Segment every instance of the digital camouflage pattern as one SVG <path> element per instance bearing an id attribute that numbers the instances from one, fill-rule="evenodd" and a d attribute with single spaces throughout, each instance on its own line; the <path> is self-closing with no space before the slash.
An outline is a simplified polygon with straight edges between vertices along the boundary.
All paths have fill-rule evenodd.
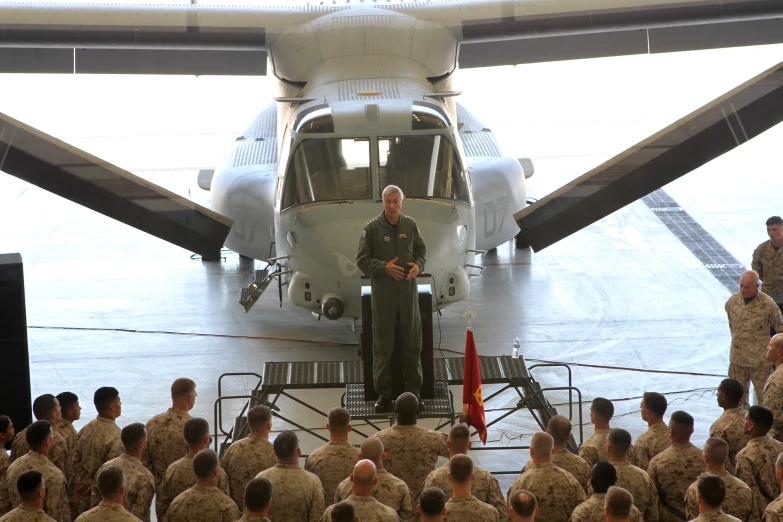
<path id="1" fill-rule="evenodd" d="M 638 437 L 634 445 L 636 458 L 635 465 L 643 470 L 647 469 L 652 458 L 659 454 L 669 447 L 671 441 L 669 432 L 669 428 L 665 423 L 661 422 L 648 427 L 648 429 Z"/>
<path id="2" fill-rule="evenodd" d="M 751 267 L 759 274 L 759 277 L 762 282 L 761 291 L 768 295 L 783 294 L 783 248 L 775 249 L 770 240 L 767 240 L 759 245 L 753 252 Z"/>
<path id="3" fill-rule="evenodd" d="M 344 479 L 349 477 L 359 459 L 360 450 L 347 441 L 329 441 L 328 443 L 314 450 L 306 459 L 304 469 L 318 476 L 324 489 L 326 504 L 330 504 L 337 487 Z"/>
<path id="4" fill-rule="evenodd" d="M 606 442 L 610 429 L 601 429 L 594 431 L 590 438 L 581 445 L 578 452 L 579 456 L 587 462 L 591 469 L 598 461 L 608 461 L 608 454 L 606 450 Z M 632 444 L 627 454 L 627 461 L 634 464 L 636 460 L 635 448 Z"/>
<path id="5" fill-rule="evenodd" d="M 59 469 L 63 472 L 64 476 L 68 478 L 72 476 L 72 459 L 69 453 L 67 441 L 55 428 L 53 432 L 54 443 L 48 455 L 49 460 Z M 26 441 L 26 428 L 17 434 L 12 443 L 12 449 L 10 457 L 11 462 L 29 453 L 30 449 Z"/>
<path id="6" fill-rule="evenodd" d="M 770 327 L 778 331 L 783 331 L 783 317 L 777 305 L 771 297 L 764 293 L 760 292 L 746 305 L 742 296 L 739 292 L 732 295 L 725 304 L 725 310 L 728 315 L 731 336 L 730 363 L 744 367 L 756 367 L 764 363 L 765 359 L 766 348 L 770 339 Z"/>
<path id="7" fill-rule="evenodd" d="M 719 510 L 719 511 L 705 513 L 692 520 L 692 522 L 738 522 L 738 519 Z"/>
<path id="8" fill-rule="evenodd" d="M 243 515 L 241 518 L 234 522 L 271 522 L 268 518 L 264 517 Z"/>
<path id="9" fill-rule="evenodd" d="M 570 518 L 570 522 L 604 522 L 606 518 L 604 513 L 605 493 L 594 493 L 584 502 L 576 506 Z M 643 518 L 642 514 L 634 505 L 631 509 L 630 517 L 629 518 L 630 522 L 645 522 L 647 519 Z M 651 522 L 655 522 L 656 519 L 649 519 Z"/>
<path id="10" fill-rule="evenodd" d="M 74 482 L 91 485 L 93 479 L 99 468 L 106 462 L 122 454 L 121 429 L 116 425 L 115 421 L 101 417 L 97 417 L 81 429 L 77 438 L 76 448 L 74 454 Z M 88 510 L 91 504 L 90 492 L 87 488 L 86 495 L 78 500 L 78 512 L 82 513 Z"/>
<path id="11" fill-rule="evenodd" d="M 447 501 L 446 506 L 447 514 L 443 517 L 444 522 L 495 522 L 499 521 L 497 509 L 485 503 L 478 500 L 474 495 L 464 497 L 452 497 Z"/>
<path id="12" fill-rule="evenodd" d="M 424 479 L 434 470 L 439 456 L 449 458 L 450 454 L 446 446 L 447 434 L 413 425 L 396 425 L 379 432 L 375 435 L 383 442 L 387 457 L 383 467 L 391 473 L 401 479 L 408 485 L 413 499 L 418 499 L 423 488 Z"/>
<path id="13" fill-rule="evenodd" d="M 748 485 L 753 492 L 756 499 L 756 504 L 760 519 L 767 505 L 779 496 L 781 491 L 775 473 L 775 465 L 777 457 L 783 450 L 783 444 L 767 436 L 762 436 L 750 440 L 746 446 L 737 456 L 737 477 Z"/>
<path id="14" fill-rule="evenodd" d="M 508 508 L 496 478 L 484 468 L 474 464 L 474 473 L 475 479 L 471 487 L 471 492 L 473 496 L 481 502 L 491 505 L 497 510 L 500 522 L 504 522 L 508 520 Z M 448 462 L 430 473 L 427 477 L 424 483 L 423 488 L 437 487 L 444 491 L 448 499 L 451 498 L 453 493 L 451 484 L 448 479 L 448 474 L 451 470 Z"/>
<path id="15" fill-rule="evenodd" d="M 591 468 L 587 461 L 564 448 L 555 448 L 552 455 L 551 461 L 554 465 L 563 469 L 571 473 L 574 477 L 583 487 L 585 491 L 587 491 L 590 478 Z M 522 470 L 522 474 L 529 469 L 533 464 L 532 460 L 528 460 Z"/>
<path id="16" fill-rule="evenodd" d="M 659 500 L 659 522 L 682 522 L 686 520 L 684 505 L 685 494 L 690 484 L 698 478 L 706 469 L 702 450 L 689 443 L 674 443 L 661 453 L 652 459 L 649 465 L 648 473 L 658 492 Z"/>
<path id="17" fill-rule="evenodd" d="M 709 473 L 720 476 L 723 480 L 726 487 L 726 495 L 720 509 L 725 513 L 733 516 L 744 522 L 760 522 L 759 511 L 756 505 L 756 500 L 749 486 L 726 471 Z M 696 497 L 697 493 L 697 480 L 688 488 L 685 499 L 686 503 L 686 515 L 688 520 L 698 517 L 699 511 Z"/>
<path id="18" fill-rule="evenodd" d="M 373 496 L 367 497 L 351 495 L 344 499 L 351 503 L 355 509 L 356 515 L 361 522 L 399 522 L 399 518 L 395 510 L 379 502 Z M 323 514 L 320 519 L 321 522 L 332 522 L 331 513 L 331 505 Z"/>
<path id="19" fill-rule="evenodd" d="M 294 464 L 279 464 L 258 474 L 257 478 L 265 478 L 271 482 L 273 487 L 273 495 L 268 516 L 270 520 L 279 521 L 318 522 L 325 508 L 325 504 L 322 485 L 318 477 Z"/>
<path id="20" fill-rule="evenodd" d="M 5 474 L 6 470 L 11 463 L 10 458 L 8 454 L 4 448 L 0 448 L 0 482 L 2 481 Z"/>
<path id="21" fill-rule="evenodd" d="M 16 485 L 18 478 L 27 471 L 35 470 L 42 473 L 47 495 L 44 500 L 44 511 L 52 518 L 59 522 L 71 522 L 71 516 L 67 494 L 67 486 L 63 473 L 43 455 L 33 451 L 15 461 L 10 465 L 0 486 L 0 514 L 8 513 L 21 502 Z"/>
<path id="22" fill-rule="evenodd" d="M 747 412 L 746 408 L 740 407 L 724 410 L 723 414 L 711 425 L 709 432 L 711 437 L 719 438 L 727 442 L 729 446 L 729 455 L 725 465 L 726 470 L 731 474 L 736 476 L 736 461 L 737 455 L 746 445 L 749 440 L 749 436 L 745 434 L 743 425 L 744 417 Z"/>
<path id="23" fill-rule="evenodd" d="M 78 432 L 71 421 L 62 418 L 58 421 L 57 430 L 63 437 L 66 441 L 67 448 L 69 453 L 75 451 L 76 444 L 78 437 Z"/>
<path id="24" fill-rule="evenodd" d="M 764 516 L 764 522 L 783 522 L 783 497 L 779 496 L 767 506 Z"/>
<path id="25" fill-rule="evenodd" d="M 162 522 L 233 522 L 240 518 L 240 513 L 234 501 L 227 495 L 216 487 L 209 486 L 194 485 L 176 497 L 167 512 Z"/>
<path id="26" fill-rule="evenodd" d="M 10 512 L 4 516 L 0 517 L 0 522 L 56 522 L 52 518 L 45 514 L 45 512 L 41 509 L 32 508 L 20 505 L 20 506 Z"/>
<path id="27" fill-rule="evenodd" d="M 617 474 L 617 481 L 614 486 L 623 488 L 632 494 L 634 505 L 642 515 L 645 521 L 657 521 L 659 516 L 658 507 L 659 500 L 657 488 L 646 471 L 636 466 L 623 462 L 610 462 L 615 467 Z"/>
<path id="28" fill-rule="evenodd" d="M 378 468 L 376 471 L 377 482 L 372 491 L 372 496 L 381 503 L 394 509 L 402 521 L 414 521 L 416 514 L 412 500 L 410 491 L 406 483 L 393 475 L 383 468 Z M 342 481 L 337 487 L 331 503 L 336 503 L 346 499 L 352 494 L 353 485 L 349 477 Z"/>
<path id="29" fill-rule="evenodd" d="M 783 442 L 783 366 L 777 368 L 767 380 L 765 384 L 763 393 L 764 397 L 764 405 L 772 411 L 774 416 L 773 426 L 768 435 L 778 441 Z"/>
<path id="30" fill-rule="evenodd" d="M 75 522 L 137 522 L 140 520 L 119 504 L 106 502 L 100 502 L 97 506 L 84 513 L 77 518 Z"/>
<path id="31" fill-rule="evenodd" d="M 161 520 L 164 518 L 170 506 L 176 497 L 197 484 L 197 477 L 193 468 L 193 455 L 188 453 L 184 456 L 170 465 L 165 474 L 160 487 L 157 491 L 157 497 L 155 505 L 157 518 Z M 227 496 L 230 492 L 228 478 L 224 470 L 221 468 L 218 475 L 218 483 L 217 488 Z"/>
<path id="32" fill-rule="evenodd" d="M 517 477 L 507 492 L 507 504 L 511 493 L 519 489 L 524 489 L 533 493 L 537 497 L 539 512 L 536 518 L 536 522 L 558 522 L 567 521 L 576 506 L 587 499 L 584 489 L 570 473 L 549 463 L 533 464 L 529 470 Z"/>
<path id="33" fill-rule="evenodd" d="M 277 461 L 272 444 L 264 436 L 257 434 L 252 434 L 233 443 L 226 449 L 221 458 L 221 466 L 228 476 L 231 495 L 241 510 L 245 507 L 243 497 L 246 485 L 259 473 L 274 466 Z"/>
<path id="34" fill-rule="evenodd" d="M 117 465 L 123 470 L 125 478 L 125 490 L 124 507 L 135 516 L 145 522 L 150 522 L 151 505 L 155 494 L 155 487 L 154 478 L 151 472 L 145 468 L 139 459 L 124 454 L 107 462 L 99 468 L 92 485 L 91 503 L 94 508 L 101 503 L 101 496 L 96 486 L 97 478 L 104 469 L 112 465 Z"/>
<path id="35" fill-rule="evenodd" d="M 772 367 L 767 361 L 755 367 L 748 367 L 730 363 L 728 370 L 728 374 L 729 378 L 734 379 L 740 382 L 744 388 L 743 405 L 746 409 L 748 405 L 746 401 L 749 397 L 749 383 L 752 382 L 754 387 L 756 397 L 758 405 L 763 405 L 763 389 L 766 381 L 772 372 Z"/>
<path id="36" fill-rule="evenodd" d="M 156 482 L 156 488 L 158 488 L 168 467 L 188 453 L 189 448 L 184 436 L 184 425 L 191 417 L 187 410 L 170 408 L 165 412 L 155 416 L 147 422 L 146 427 L 148 435 L 148 444 L 142 455 L 142 463 L 152 472 Z"/>

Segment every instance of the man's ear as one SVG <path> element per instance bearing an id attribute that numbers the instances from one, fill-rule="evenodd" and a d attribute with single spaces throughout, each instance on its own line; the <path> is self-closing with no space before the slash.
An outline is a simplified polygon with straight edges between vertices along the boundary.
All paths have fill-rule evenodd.
<path id="1" fill-rule="evenodd" d="M 356 482 L 354 480 L 354 476 L 352 472 L 351 475 L 349 477 L 351 483 L 352 483 Z"/>
<path id="2" fill-rule="evenodd" d="M 418 504 L 416 508 L 417 512 L 421 514 L 422 513 L 422 509 L 420 504 Z"/>

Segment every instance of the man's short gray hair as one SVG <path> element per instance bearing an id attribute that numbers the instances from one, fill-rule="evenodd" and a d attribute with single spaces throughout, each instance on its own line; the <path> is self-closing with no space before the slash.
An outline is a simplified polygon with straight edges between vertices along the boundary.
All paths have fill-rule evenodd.
<path id="1" fill-rule="evenodd" d="M 403 192 L 398 186 L 394 185 L 389 185 L 383 190 L 382 194 L 382 198 L 385 198 L 387 194 L 393 193 L 397 193 L 399 194 L 401 199 L 404 200 L 404 196 Z"/>

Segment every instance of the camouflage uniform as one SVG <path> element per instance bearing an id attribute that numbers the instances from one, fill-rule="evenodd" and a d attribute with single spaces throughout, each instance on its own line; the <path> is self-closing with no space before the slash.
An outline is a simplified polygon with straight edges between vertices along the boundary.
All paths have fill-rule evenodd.
<path id="1" fill-rule="evenodd" d="M 783 522 L 783 497 L 779 497 L 768 505 L 764 514 L 764 522 Z"/>
<path id="2" fill-rule="evenodd" d="M 325 508 L 322 484 L 317 476 L 300 468 L 297 464 L 279 464 L 258 474 L 257 478 L 266 478 L 273 484 L 273 495 L 268 516 L 272 521 L 318 522 Z"/>
<path id="3" fill-rule="evenodd" d="M 242 518 L 241 518 L 234 522 L 271 522 L 268 518 L 264 517 L 243 515 Z"/>
<path id="4" fill-rule="evenodd" d="M 107 467 L 115 464 L 122 468 L 125 476 L 125 490 L 124 505 L 127 510 L 144 522 L 150 522 L 150 512 L 155 490 L 154 478 L 151 472 L 145 468 L 137 458 L 124 454 L 105 463 L 96 474 L 92 489 L 92 507 L 97 506 L 101 500 L 101 496 L 96 487 L 97 477 Z"/>
<path id="5" fill-rule="evenodd" d="M 565 448 L 555 448 L 552 455 L 551 461 L 554 465 L 563 469 L 571 473 L 587 492 L 588 484 L 590 479 L 591 469 L 590 465 L 582 458 L 572 453 Z M 526 472 L 533 464 L 533 460 L 528 460 L 522 470 L 522 473 Z"/>
<path id="6" fill-rule="evenodd" d="M 197 484 L 197 477 L 193 468 L 193 455 L 189 453 L 183 457 L 171 464 L 167 470 L 161 483 L 160 487 L 157 491 L 156 505 L 156 513 L 158 520 L 162 520 L 173 501 L 182 493 Z M 230 492 L 228 482 L 228 478 L 224 470 L 221 468 L 218 475 L 218 489 L 228 496 Z"/>
<path id="7" fill-rule="evenodd" d="M 170 408 L 166 412 L 158 415 L 149 420 L 146 425 L 148 436 L 148 444 L 142 455 L 142 463 L 154 474 L 156 485 L 156 490 L 160 488 L 160 483 L 169 466 L 188 453 L 189 448 L 184 436 L 184 424 L 192 417 L 186 410 Z"/>
<path id="8" fill-rule="evenodd" d="M 606 518 L 604 513 L 605 493 L 594 493 L 584 502 L 576 506 L 570 518 L 570 522 L 604 522 Z M 635 506 L 632 506 L 629 518 L 630 522 L 646 522 L 641 513 Z M 656 522 L 656 519 L 647 519 L 651 522 Z"/>
<path id="9" fill-rule="evenodd" d="M 69 455 L 68 446 L 64 437 L 55 429 L 53 431 L 54 443 L 49 453 L 48 457 L 50 461 L 61 470 L 66 478 L 72 477 L 71 458 Z M 29 453 L 30 449 L 26 441 L 26 428 L 18 433 L 14 439 L 12 445 L 12 449 L 10 457 L 11 462 Z"/>
<path id="10" fill-rule="evenodd" d="M 755 504 L 756 500 L 749 486 L 726 471 L 719 472 L 708 472 L 722 478 L 726 487 L 726 495 L 721 507 L 722 511 L 739 519 L 744 522 L 760 522 L 759 511 Z M 686 504 L 685 509 L 688 521 L 697 517 L 699 513 L 697 501 L 696 497 L 697 493 L 697 482 L 695 482 L 688 487 L 685 500 Z"/>
<path id="11" fill-rule="evenodd" d="M 452 497 L 447 501 L 446 506 L 447 514 L 443 517 L 444 522 L 498 522 L 498 511 L 492 506 L 480 501 L 472 495 L 465 497 Z"/>
<path id="12" fill-rule="evenodd" d="M 774 419 L 772 428 L 769 433 L 769 436 L 779 441 L 783 442 L 783 366 L 777 368 L 767 380 L 764 386 L 764 405 L 772 411 L 774 415 Z"/>
<path id="13" fill-rule="evenodd" d="M 259 473 L 274 466 L 277 460 L 274 453 L 273 445 L 264 436 L 257 434 L 252 434 L 233 443 L 226 449 L 221 458 L 221 466 L 228 475 L 231 495 L 241 511 L 244 507 L 243 497 L 246 485 L 251 480 Z"/>
<path id="14" fill-rule="evenodd" d="M 783 332 L 783 316 L 774 300 L 760 291 L 746 306 L 741 293 L 735 293 L 727 301 L 724 308 L 728 315 L 731 334 L 730 364 L 728 372 L 729 377 L 740 381 L 746 389 L 745 398 L 747 402 L 749 381 L 753 382 L 759 406 L 763 404 L 763 386 L 770 374 L 770 364 L 765 361 L 766 348 L 770 339 L 770 328 Z"/>
<path id="15" fill-rule="evenodd" d="M 665 423 L 661 422 L 648 427 L 648 429 L 638 437 L 634 445 L 636 458 L 635 465 L 643 470 L 648 468 L 650 460 L 669 447 L 671 441 L 669 432 L 669 428 Z"/>
<path id="16" fill-rule="evenodd" d="M 0 447 L 0 480 L 1 482 L 5 474 L 6 470 L 11 463 L 9 455 L 3 447 Z"/>
<path id="17" fill-rule="evenodd" d="M 387 458 L 384 464 L 385 469 L 402 480 L 408 485 L 413 499 L 418 499 L 421 493 L 424 480 L 435 468 L 438 456 L 449 458 L 450 454 L 446 446 L 447 434 L 413 425 L 395 425 L 379 432 L 375 436 L 383 442 Z"/>
<path id="18" fill-rule="evenodd" d="M 74 453 L 74 481 L 91 484 L 99 468 L 106 462 L 122 454 L 121 430 L 113 420 L 97 417 L 80 430 L 77 440 L 76 449 Z M 81 513 L 89 509 L 91 502 L 89 489 L 84 498 L 80 499 L 78 512 Z"/>
<path id="19" fill-rule="evenodd" d="M 75 522 L 139 522 L 139 519 L 128 511 L 121 504 L 106 502 L 100 502 L 99 505 L 80 515 Z"/>
<path id="20" fill-rule="evenodd" d="M 45 512 L 41 509 L 32 508 L 21 505 L 4 516 L 0 517 L 0 522 L 56 522 L 52 518 L 45 514 Z"/>
<path id="21" fill-rule="evenodd" d="M 578 455 L 588 463 L 591 469 L 598 461 L 608 461 L 608 454 L 606 450 L 606 442 L 610 429 L 595 430 L 592 436 L 580 446 Z M 628 462 L 635 464 L 636 460 L 635 450 L 632 444 L 628 451 L 627 458 Z"/>
<path id="22" fill-rule="evenodd" d="M 770 239 L 760 244 L 753 252 L 751 267 L 757 272 L 762 283 L 761 291 L 768 295 L 773 294 L 783 294 L 783 248 L 774 249 Z"/>
<path id="23" fill-rule="evenodd" d="M 730 515 L 726 514 L 721 510 L 717 511 L 705 513 L 692 520 L 691 522 L 740 522 L 738 519 Z"/>
<path id="24" fill-rule="evenodd" d="M 636 466 L 623 462 L 609 462 L 615 467 L 617 474 L 617 481 L 614 485 L 627 490 L 632 494 L 634 505 L 642 515 L 645 521 L 656 522 L 659 516 L 658 509 L 658 505 L 659 501 L 657 488 L 646 471 Z"/>
<path id="25" fill-rule="evenodd" d="M 474 471 L 475 479 L 471 487 L 471 494 L 481 502 L 491 505 L 497 510 L 500 522 L 504 522 L 508 520 L 508 509 L 497 480 L 486 469 L 474 464 Z M 448 499 L 453 495 L 451 484 L 448 479 L 448 474 L 451 470 L 448 461 L 445 465 L 435 470 L 428 475 L 424 483 L 423 488 L 437 487 L 444 491 Z"/>
<path id="26" fill-rule="evenodd" d="M 208 486 L 194 485 L 175 498 L 163 519 L 159 518 L 165 522 L 234 522 L 240 517 L 240 513 L 235 503 L 230 497 L 214 486 Z"/>
<path id="27" fill-rule="evenodd" d="M 736 459 L 737 455 L 746 445 L 749 439 L 748 435 L 744 433 L 743 421 L 747 410 L 742 406 L 724 410 L 723 414 L 711 425 L 709 433 L 711 437 L 719 438 L 727 442 L 729 446 L 729 453 L 728 458 L 725 464 L 725 469 L 731 474 L 736 476 Z"/>
<path id="28" fill-rule="evenodd" d="M 351 495 L 344 500 L 351 503 L 355 509 L 356 515 L 361 522 L 399 522 L 399 518 L 395 510 L 379 502 L 373 496 L 367 497 Z M 321 522 L 331 522 L 331 506 L 325 510 L 320 519 Z"/>
<path id="29" fill-rule="evenodd" d="M 72 453 L 75 449 L 78 436 L 78 433 L 71 421 L 61 418 L 58 422 L 57 427 L 57 431 L 66 441 L 68 452 Z"/>
<path id="30" fill-rule="evenodd" d="M 648 468 L 649 475 L 657 489 L 659 497 L 659 522 L 685 522 L 684 500 L 687 489 L 706 469 L 702 450 L 689 443 L 673 443 L 664 451 L 652 459 Z"/>
<path id="31" fill-rule="evenodd" d="M 585 490 L 570 473 L 549 463 L 533 464 L 530 469 L 515 479 L 507 494 L 507 503 L 511 493 L 519 489 L 524 489 L 533 493 L 537 497 L 539 512 L 535 519 L 539 522 L 562 522 L 568 520 L 577 504 L 586 500 Z"/>
<path id="32" fill-rule="evenodd" d="M 783 450 L 783 444 L 767 436 L 762 436 L 750 440 L 746 446 L 737 456 L 737 477 L 750 487 L 756 498 L 756 504 L 760 519 L 768 503 L 769 503 L 779 496 L 781 491 L 775 473 L 775 465 L 777 457 Z"/>
<path id="33" fill-rule="evenodd" d="M 67 496 L 67 487 L 64 476 L 60 470 L 49 461 L 47 457 L 35 451 L 31 452 L 15 461 L 10 465 L 0 486 L 0 513 L 8 513 L 14 506 L 18 506 L 21 502 L 16 485 L 18 478 L 27 471 L 35 470 L 42 473 L 47 495 L 44 500 L 44 509 L 49 516 L 60 522 L 71 522 L 71 516 Z"/>
<path id="34" fill-rule="evenodd" d="M 360 451 L 347 441 L 329 441 L 327 444 L 316 449 L 307 457 L 304 468 L 305 470 L 315 474 L 320 479 L 325 492 L 325 502 L 329 505 L 340 482 L 351 475 L 355 466 L 359 459 Z"/>
<path id="35" fill-rule="evenodd" d="M 402 521 L 413 521 L 416 515 L 409 488 L 405 482 L 393 475 L 383 468 L 377 468 L 376 473 L 377 483 L 373 488 L 372 493 L 373 497 L 381 503 L 394 509 Z M 336 503 L 346 499 L 352 494 L 353 484 L 348 477 L 340 483 L 336 489 L 332 502 Z"/>

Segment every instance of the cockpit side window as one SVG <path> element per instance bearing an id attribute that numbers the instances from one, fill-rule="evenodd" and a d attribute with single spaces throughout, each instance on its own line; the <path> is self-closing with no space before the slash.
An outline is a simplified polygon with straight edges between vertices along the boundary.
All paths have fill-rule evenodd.
<path id="1" fill-rule="evenodd" d="M 287 169 L 281 208 L 286 209 L 300 204 L 319 201 L 353 200 L 372 197 L 369 138 L 314 138 L 301 141 L 291 156 Z"/>
<path id="2" fill-rule="evenodd" d="M 407 197 L 425 198 L 429 197 L 440 198 L 469 202 L 467 183 L 456 149 L 450 140 L 445 135 L 424 135 L 412 136 L 382 137 L 378 139 L 380 178 L 380 190 L 391 184 L 399 186 Z"/>

